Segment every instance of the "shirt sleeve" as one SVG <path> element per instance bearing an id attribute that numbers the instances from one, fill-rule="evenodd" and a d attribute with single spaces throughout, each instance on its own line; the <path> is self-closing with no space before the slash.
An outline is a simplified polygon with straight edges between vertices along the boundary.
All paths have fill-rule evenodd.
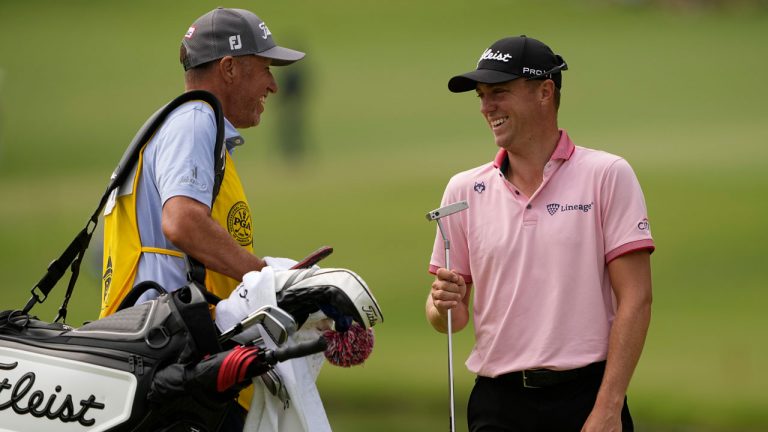
<path id="1" fill-rule="evenodd" d="M 646 249 L 652 252 L 655 248 L 651 233 L 644 196 L 636 176 L 629 163 L 622 159 L 618 159 L 607 170 L 602 186 L 601 197 L 602 219 L 606 256 L 605 261 L 609 262 L 617 257 L 636 250 Z"/>
<path id="2" fill-rule="evenodd" d="M 183 196 L 191 198 L 211 208 L 214 179 L 214 151 L 216 132 L 215 122 L 211 114 L 199 108 L 185 110 L 170 119 L 160 132 L 155 148 L 154 170 L 155 182 L 163 205 L 170 197 Z"/>

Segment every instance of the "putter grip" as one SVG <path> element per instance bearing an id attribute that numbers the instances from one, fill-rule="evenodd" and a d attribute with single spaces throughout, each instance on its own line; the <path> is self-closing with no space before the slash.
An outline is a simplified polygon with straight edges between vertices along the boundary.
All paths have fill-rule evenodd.
<path id="1" fill-rule="evenodd" d="M 317 340 L 300 343 L 295 345 L 283 348 L 279 348 L 273 351 L 267 351 L 264 356 L 265 362 L 271 365 L 298 357 L 302 357 L 325 351 L 327 347 L 327 343 L 324 337 L 320 336 Z"/>

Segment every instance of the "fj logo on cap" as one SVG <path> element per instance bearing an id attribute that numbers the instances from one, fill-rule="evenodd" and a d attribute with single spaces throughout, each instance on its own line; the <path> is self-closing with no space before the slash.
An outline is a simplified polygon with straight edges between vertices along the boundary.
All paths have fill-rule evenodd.
<path id="1" fill-rule="evenodd" d="M 187 39 L 190 39 L 193 35 L 196 29 L 195 27 L 189 27 L 188 31 L 187 32 L 184 37 Z"/>
<path id="2" fill-rule="evenodd" d="M 490 48 L 485 50 L 478 61 L 478 63 L 483 60 L 496 60 L 504 62 L 508 62 L 512 55 L 507 53 L 503 53 L 499 51 L 492 51 Z"/>
<path id="3" fill-rule="evenodd" d="M 229 38 L 230 48 L 232 50 L 236 50 L 242 48 L 242 45 L 240 36 L 239 34 L 237 35 L 232 36 Z"/>
<path id="4" fill-rule="evenodd" d="M 263 32 L 262 38 L 266 40 L 271 34 L 270 30 L 268 28 L 265 23 L 263 23 L 263 22 L 259 24 L 259 27 Z"/>

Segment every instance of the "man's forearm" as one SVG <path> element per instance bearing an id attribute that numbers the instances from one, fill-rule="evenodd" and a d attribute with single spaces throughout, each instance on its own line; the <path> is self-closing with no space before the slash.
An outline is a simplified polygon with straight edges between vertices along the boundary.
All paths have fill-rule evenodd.
<path id="1" fill-rule="evenodd" d="M 184 242 L 184 246 L 176 245 L 186 253 L 204 264 L 206 268 L 225 275 L 237 280 L 242 280 L 243 275 L 251 271 L 262 269 L 265 265 L 264 260 L 238 245 L 227 231 L 211 219 L 212 225 L 208 227 L 206 237 L 193 242 Z"/>
<path id="2" fill-rule="evenodd" d="M 640 357 L 644 344 L 650 321 L 651 311 L 650 303 L 644 303 L 639 305 L 627 305 L 618 309 L 612 327 L 609 342 L 606 369 L 596 402 L 596 408 L 603 407 L 610 409 L 621 409 L 630 381 Z"/>
<path id="3" fill-rule="evenodd" d="M 643 348 L 651 317 L 652 289 L 649 252 L 645 251 L 637 251 L 614 259 L 608 266 L 611 282 L 616 299 L 617 309 L 611 328 L 609 338 L 606 368 L 593 410 L 585 426 L 585 430 L 611 430 L 621 422 L 620 415 L 628 387 Z"/>
<path id="4" fill-rule="evenodd" d="M 237 280 L 242 280 L 242 276 L 249 271 L 259 270 L 265 266 L 264 261 L 239 245 L 221 225 L 211 218 L 208 207 L 187 197 L 173 197 L 167 201 L 163 208 L 162 222 L 163 232 L 172 243 L 184 252 L 204 264 L 207 268 Z"/>

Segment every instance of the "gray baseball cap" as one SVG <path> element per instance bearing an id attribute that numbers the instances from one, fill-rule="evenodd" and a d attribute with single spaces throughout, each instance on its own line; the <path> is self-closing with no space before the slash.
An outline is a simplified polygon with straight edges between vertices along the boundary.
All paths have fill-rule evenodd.
<path id="1" fill-rule="evenodd" d="M 303 58 L 306 53 L 278 46 L 273 40 L 271 32 L 263 21 L 256 15 L 249 11 L 241 9 L 217 8 L 200 17 L 192 24 L 182 40 L 182 43 L 186 49 L 186 57 L 182 60 L 185 71 L 202 64 L 228 56 L 256 55 L 272 59 L 272 65 L 279 66 L 288 65 Z"/>

